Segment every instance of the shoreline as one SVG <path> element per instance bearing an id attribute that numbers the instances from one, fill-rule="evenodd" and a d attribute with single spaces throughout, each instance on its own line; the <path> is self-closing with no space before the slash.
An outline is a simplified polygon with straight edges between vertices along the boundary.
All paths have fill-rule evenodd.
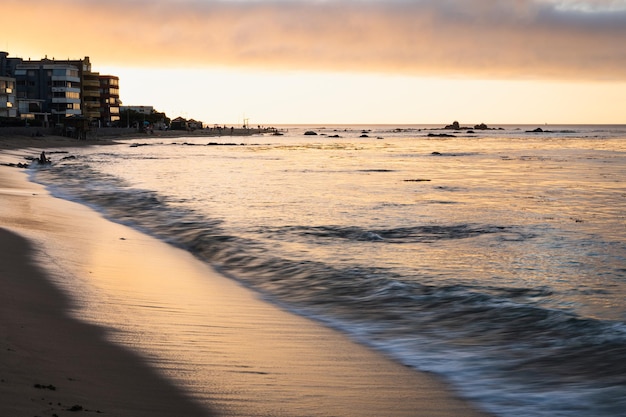
<path id="1" fill-rule="evenodd" d="M 79 139 L 53 134 L 39 135 L 37 128 L 27 128 L 26 132 L 32 132 L 29 134 L 13 133 L 9 127 L 5 132 L 0 126 L 0 150 L 8 149 L 59 147 L 76 147 L 115 144 L 119 141 L 142 139 L 155 139 L 189 137 L 216 137 L 220 138 L 235 137 L 244 137 L 274 133 L 278 130 L 274 128 L 244 128 L 220 129 L 210 128 L 191 130 L 156 130 L 149 132 L 108 131 L 99 134 L 97 130 L 88 139 Z"/>
<path id="2" fill-rule="evenodd" d="M 448 387 L 432 375 L 409 369 L 310 320 L 288 313 L 260 299 L 258 295 L 223 277 L 188 254 L 119 224 L 109 222 L 88 208 L 50 196 L 43 187 L 27 182 L 23 171 L 0 166 L 0 198 L 9 203 L 0 208 L 0 241 L 3 249 L 2 285 L 12 291 L 3 291 L 2 326 L 6 326 L 0 348 L 16 354 L 0 358 L 1 381 L 0 414 L 13 415 L 18 409 L 49 417 L 75 405 L 118 416 L 214 415 L 216 410 L 231 415 L 310 415 L 487 416 L 453 394 Z M 133 297 L 120 314 L 129 314 L 128 335 L 118 335 L 115 326 L 121 320 L 103 307 L 73 298 L 71 293 L 88 287 L 97 295 Z M 179 338 L 152 341 L 147 333 L 132 352 L 118 345 L 133 345 L 133 319 L 153 321 L 154 332 L 167 337 L 182 328 L 196 348 L 188 349 Z M 190 310 L 170 325 L 171 313 L 159 314 L 155 307 L 173 305 L 173 296 L 183 297 Z M 211 351 L 200 369 L 187 365 L 202 349 Z M 212 311 L 199 322 L 183 323 L 189 317 L 205 313 L 208 305 Z M 133 271 L 134 283 L 124 278 L 129 271 Z M 68 292 L 73 305 L 61 301 Z M 44 270 L 32 265 L 35 261 L 47 266 Z M 66 292 L 55 287 L 77 286 Z M 0 152 L 0 163 L 10 155 Z M 23 276 L 33 277 L 26 287 Z M 174 387 L 184 385 L 187 394 Z M 68 317 L 82 315 L 82 320 Z M 198 340 L 208 338 L 201 346 Z"/>
<path id="3" fill-rule="evenodd" d="M 107 342 L 103 329 L 67 317 L 69 299 L 46 279 L 46 274 L 32 262 L 34 247 L 27 239 L 0 227 L 0 264 L 2 268 L 2 291 L 0 297 L 0 335 L 0 349 L 3 353 L 0 362 L 0 414 L 7 416 L 61 416 L 68 412 L 84 411 L 112 416 L 168 416 L 179 415 L 208 417 L 214 414 L 195 403 L 178 389 L 155 372 L 136 354 Z"/>

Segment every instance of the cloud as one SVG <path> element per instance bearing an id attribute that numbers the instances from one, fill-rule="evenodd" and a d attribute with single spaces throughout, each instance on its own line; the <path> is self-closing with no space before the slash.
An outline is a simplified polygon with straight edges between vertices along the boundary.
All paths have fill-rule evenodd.
<path id="1" fill-rule="evenodd" d="M 272 69 L 380 72 L 416 75 L 479 78 L 626 80 L 626 1 L 488 0 L 268 0 L 246 0 L 224 1 L 197 0 L 111 0 L 106 2 L 83 0 L 56 0 L 52 8 L 47 0 L 10 0 L 3 6 L 6 25 L 2 31 L 16 36 L 11 43 L 23 47 L 36 47 L 50 55 L 78 57 L 89 54 L 93 61 L 114 65 L 155 65 L 177 67 L 230 66 Z"/>

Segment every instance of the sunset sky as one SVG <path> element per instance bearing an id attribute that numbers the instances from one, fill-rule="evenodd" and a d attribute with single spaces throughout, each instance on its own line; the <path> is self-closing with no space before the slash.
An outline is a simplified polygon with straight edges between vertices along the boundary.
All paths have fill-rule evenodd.
<path id="1" fill-rule="evenodd" d="M 241 124 L 245 116 L 253 124 L 318 123 L 449 123 L 455 119 L 465 124 L 542 123 L 626 123 L 626 0 L 206 0 L 7 0 L 3 0 L 0 48 L 13 57 L 75 59 L 90 56 L 94 71 L 120 76 L 120 96 L 125 105 L 151 105 L 173 117 L 180 115 L 210 123 Z"/>

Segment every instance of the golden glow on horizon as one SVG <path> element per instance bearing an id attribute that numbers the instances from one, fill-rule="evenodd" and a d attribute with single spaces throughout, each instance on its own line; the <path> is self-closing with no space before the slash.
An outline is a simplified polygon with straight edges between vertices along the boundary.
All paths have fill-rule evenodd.
<path id="1" fill-rule="evenodd" d="M 2 23 L 5 43 L 1 46 L 12 56 L 36 59 L 47 57 L 60 59 L 90 57 L 95 71 L 120 76 L 121 98 L 127 105 L 151 105 L 171 116 L 185 115 L 211 123 L 240 123 L 244 116 L 258 123 L 446 123 L 452 118 L 484 123 L 626 123 L 623 98 L 626 92 L 626 1 L 466 0 L 462 2 L 426 0 L 408 2 L 401 0 L 356 2 L 346 0 L 312 1 L 244 0 L 238 1 L 188 0 L 150 0 L 95 2 L 87 0 L 58 0 L 52 8 L 46 0 L 6 0 L 2 14 L 15 17 Z M 32 22 L 25 31 L 24 22 Z"/>
<path id="2" fill-rule="evenodd" d="M 228 69 L 164 70 L 147 70 L 143 68 L 104 67 L 107 71 L 120 75 L 120 87 L 123 103 L 131 105 L 152 105 L 171 116 L 175 115 L 202 120 L 206 123 L 241 124 L 244 117 L 249 118 L 251 124 L 338 124 L 346 123 L 369 124 L 451 123 L 455 119 L 467 124 L 561 124 L 591 123 L 606 124 L 625 122 L 624 106 L 607 106 L 607 103 L 620 103 L 626 95 L 626 83 L 503 81 L 428 78 L 374 74 L 301 72 L 278 72 Z M 180 91 L 191 92 L 181 96 Z M 177 80 L 174 84 L 166 80 Z"/>

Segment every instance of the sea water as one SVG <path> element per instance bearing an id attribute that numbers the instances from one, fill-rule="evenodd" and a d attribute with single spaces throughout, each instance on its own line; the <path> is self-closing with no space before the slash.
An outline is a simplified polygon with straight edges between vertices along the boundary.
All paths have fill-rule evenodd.
<path id="1" fill-rule="evenodd" d="M 438 373 L 466 399 L 499 416 L 626 416 L 626 126 L 547 126 L 542 133 L 528 132 L 535 127 L 504 126 L 500 129 L 450 132 L 423 126 L 294 126 L 281 128 L 282 135 L 271 135 L 134 139 L 118 145 L 72 149 L 70 155 L 52 154 L 53 166 L 33 172 L 34 179 L 48 186 L 55 195 L 90 205 L 117 222 L 127 224 L 187 250 L 229 276 L 262 293 L 269 301 L 328 325 L 412 368 Z"/>

